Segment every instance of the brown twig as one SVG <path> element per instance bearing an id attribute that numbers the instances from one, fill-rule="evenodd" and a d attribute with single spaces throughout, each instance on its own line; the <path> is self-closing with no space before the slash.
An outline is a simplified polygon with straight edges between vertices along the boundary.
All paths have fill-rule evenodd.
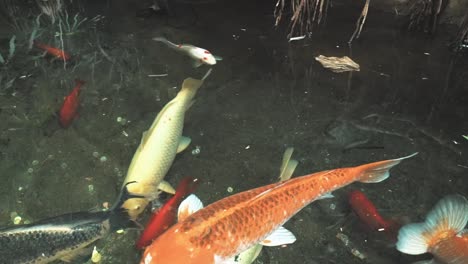
<path id="1" fill-rule="evenodd" d="M 359 38 L 361 32 L 364 24 L 366 20 L 368 12 L 370 1 L 371 0 L 366 0 L 366 2 L 361 13 L 361 14 L 356 23 L 356 28 L 348 42 L 348 44 L 351 44 L 354 39 L 355 38 Z"/>

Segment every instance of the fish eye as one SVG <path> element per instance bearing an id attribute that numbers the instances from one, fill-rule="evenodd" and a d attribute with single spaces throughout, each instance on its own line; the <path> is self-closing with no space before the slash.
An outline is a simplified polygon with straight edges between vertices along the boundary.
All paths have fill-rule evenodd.
<path id="1" fill-rule="evenodd" d="M 207 58 L 208 57 L 203 57 L 203 61 L 204 59 L 206 62 Z"/>
<path id="2" fill-rule="evenodd" d="M 212 54 L 207 50 L 205 50 L 204 53 L 207 54 Z"/>

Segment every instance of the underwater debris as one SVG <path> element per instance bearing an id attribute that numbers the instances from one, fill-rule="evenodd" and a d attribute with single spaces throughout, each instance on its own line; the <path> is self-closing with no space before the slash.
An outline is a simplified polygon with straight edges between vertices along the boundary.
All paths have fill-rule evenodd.
<path id="1" fill-rule="evenodd" d="M 358 258 L 362 260 L 366 259 L 366 256 L 359 250 L 355 247 L 354 243 L 350 241 L 348 236 L 343 233 L 337 233 L 336 238 L 343 242 L 344 246 L 348 249 L 351 254 Z"/>
<path id="2" fill-rule="evenodd" d="M 336 73 L 346 72 L 351 71 L 360 71 L 360 66 L 350 58 L 348 56 L 338 57 L 328 57 L 321 55 L 317 56 L 319 57 L 315 57 L 316 60 L 322 64 L 322 66 Z"/>

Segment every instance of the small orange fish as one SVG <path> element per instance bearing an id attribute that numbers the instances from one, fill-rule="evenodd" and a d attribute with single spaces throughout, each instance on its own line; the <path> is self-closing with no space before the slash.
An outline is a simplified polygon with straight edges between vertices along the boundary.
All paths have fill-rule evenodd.
<path id="1" fill-rule="evenodd" d="M 78 112 L 79 102 L 79 96 L 81 87 L 85 84 L 85 82 L 81 80 L 77 79 L 75 81 L 76 85 L 68 96 L 66 96 L 62 105 L 59 112 L 59 121 L 60 125 L 64 128 L 68 128 L 69 127 L 76 116 Z"/>
<path id="2" fill-rule="evenodd" d="M 465 229 L 468 222 L 468 200 L 464 197 L 460 195 L 449 195 L 440 200 L 428 214 L 424 223 L 413 223 L 404 226 L 400 229 L 396 246 L 398 250 L 404 253 L 414 255 L 424 254 L 428 252 L 434 255 L 435 262 L 430 261 L 427 263 L 452 264 L 468 264 L 468 229 Z"/>
<path id="3" fill-rule="evenodd" d="M 355 167 L 335 169 L 316 173 L 264 186 L 239 193 L 220 200 L 182 219 L 159 237 L 144 251 L 140 264 L 220 264 L 235 263 L 233 257 L 259 243 L 272 246 L 281 244 L 281 239 L 287 236 L 289 241 L 294 241 L 290 233 L 281 226 L 300 210 L 315 200 L 329 196 L 330 192 L 357 181 L 368 183 L 384 181 L 389 175 L 389 170 L 404 159 L 414 156 L 415 154 L 402 158 L 376 162 Z"/>
<path id="4" fill-rule="evenodd" d="M 61 49 L 45 44 L 39 42 L 35 40 L 33 42 L 35 46 L 45 51 L 52 56 L 56 58 L 60 59 L 64 61 L 68 61 L 71 59 L 71 55 Z"/>

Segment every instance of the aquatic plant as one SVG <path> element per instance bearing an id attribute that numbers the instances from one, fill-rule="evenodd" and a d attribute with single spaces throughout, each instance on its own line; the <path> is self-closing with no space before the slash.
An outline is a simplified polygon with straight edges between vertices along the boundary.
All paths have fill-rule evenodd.
<path id="1" fill-rule="evenodd" d="M 71 18 L 66 10 L 65 10 L 62 15 L 59 16 L 58 22 L 59 32 L 56 32 L 55 35 L 56 37 L 61 36 L 64 34 L 67 35 L 71 35 L 75 34 L 79 32 L 79 28 L 82 24 L 88 20 L 88 18 L 84 17 L 85 18 L 81 18 L 79 13 L 77 13 Z"/>
<path id="2" fill-rule="evenodd" d="M 466 14 L 460 26 L 454 41 L 453 46 L 454 51 L 458 52 L 459 51 L 464 50 L 468 50 L 468 14 Z"/>
<path id="3" fill-rule="evenodd" d="M 439 16 L 442 11 L 442 0 L 410 0 L 406 8 L 403 12 L 407 14 L 408 24 L 408 30 L 415 30 L 419 29 L 429 33 L 435 33 L 436 28 L 438 23 Z"/>
<path id="4" fill-rule="evenodd" d="M 287 38 L 292 38 L 294 34 L 305 35 L 310 35 L 314 26 L 318 26 L 325 20 L 328 9 L 332 2 L 328 0 L 277 0 L 274 12 L 275 22 L 275 26 L 278 26 L 283 16 L 284 11 L 286 8 L 286 2 L 289 2 L 292 11 L 292 15 L 290 19 L 290 30 Z M 370 2 L 370 0 L 366 0 L 364 7 L 356 23 L 356 28 L 348 42 L 351 43 L 355 38 L 359 38 L 361 31 L 366 20 Z"/>
<path id="5" fill-rule="evenodd" d="M 64 5 L 63 0 L 36 0 L 36 2 L 42 13 L 40 14 L 44 14 L 48 16 L 51 20 L 52 24 L 55 24 L 55 20 L 61 15 Z"/>
<path id="6" fill-rule="evenodd" d="M 295 33 L 303 34 L 311 32 L 314 25 L 319 25 L 325 19 L 330 2 L 329 0 L 289 0 L 292 11 L 292 16 L 290 20 L 290 31 L 288 37 L 292 37 Z M 278 26 L 283 16 L 284 11 L 286 8 L 286 0 L 277 0 L 274 12 L 274 16 L 276 20 L 275 26 Z"/>

